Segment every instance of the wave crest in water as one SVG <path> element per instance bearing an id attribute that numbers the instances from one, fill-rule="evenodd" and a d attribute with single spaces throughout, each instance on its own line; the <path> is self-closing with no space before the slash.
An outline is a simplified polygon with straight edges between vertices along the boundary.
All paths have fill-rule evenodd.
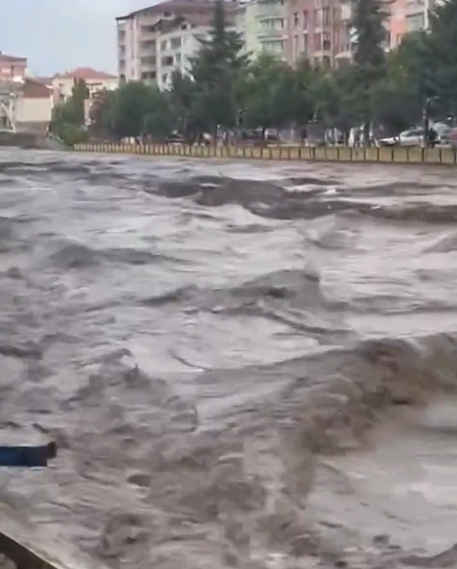
<path id="1" fill-rule="evenodd" d="M 279 397 L 252 402 L 247 408 L 238 408 L 237 417 L 227 417 L 228 425 L 208 431 L 195 429 L 184 437 L 182 431 L 153 436 L 149 469 L 136 476 L 147 489 L 148 508 L 137 518 L 130 511 L 130 522 L 125 521 L 125 513 L 112 513 L 106 523 L 97 552 L 104 557 L 122 554 L 141 556 L 145 540 L 152 549 L 153 562 L 166 567 L 186 560 L 204 566 L 214 562 L 244 566 L 248 560 L 266 563 L 273 552 L 287 563 L 307 559 L 328 563 L 333 559 L 352 563 L 366 561 L 360 553 L 354 554 L 341 548 L 331 529 L 333 522 L 320 512 L 309 514 L 308 502 L 323 457 L 336 455 L 368 446 L 373 426 L 382 423 L 397 406 L 417 411 L 440 393 L 455 393 L 456 337 L 443 335 L 419 339 L 414 342 L 385 340 L 364 342 L 353 348 L 242 372 L 253 381 L 264 380 L 273 374 L 291 378 Z M 240 371 L 225 372 L 224 382 L 240 382 Z M 126 533 L 144 536 L 125 547 Z M 380 546 L 378 554 L 394 562 L 392 550 L 384 553 Z M 363 528 L 350 528 L 362 534 L 357 536 L 361 543 L 366 539 Z M 203 375 L 199 381 L 213 385 L 213 380 Z M 170 549 L 170 536 L 180 547 Z M 396 550 L 398 560 L 405 554 Z M 334 485 L 335 498 L 340 490 Z"/>
<path id="2" fill-rule="evenodd" d="M 202 162 L 155 161 L 152 175 L 151 161 L 24 153 L 24 161 L 5 155 L 0 169 L 14 184 L 2 179 L 0 234 L 0 296 L 1 423 L 4 437 L 27 442 L 37 435 L 55 438 L 62 449 L 53 469 L 38 473 L 28 472 L 6 482 L 1 495 L 11 505 L 113 567 L 222 567 L 292 569 L 313 566 L 390 567 L 440 563 L 433 555 L 452 546 L 455 532 L 449 511 L 456 506 L 453 409 L 456 375 L 454 215 L 455 190 L 440 172 L 407 169 L 377 170 L 311 165 L 261 166 L 212 163 L 212 176 Z"/>

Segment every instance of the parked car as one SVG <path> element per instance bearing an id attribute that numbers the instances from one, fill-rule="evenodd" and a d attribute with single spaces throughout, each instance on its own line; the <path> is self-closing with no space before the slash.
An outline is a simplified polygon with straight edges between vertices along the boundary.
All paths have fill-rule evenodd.
<path id="1" fill-rule="evenodd" d="M 448 129 L 443 136 L 441 142 L 444 144 L 450 145 L 454 147 L 457 147 L 457 127 L 449 127 Z"/>
<path id="2" fill-rule="evenodd" d="M 177 132 L 173 132 L 165 139 L 165 143 L 168 144 L 183 144 L 184 142 L 184 138 L 181 134 Z"/>
<path id="3" fill-rule="evenodd" d="M 379 144 L 382 146 L 397 146 L 408 147 L 421 146 L 423 141 L 423 132 L 424 132 L 422 128 L 418 128 L 414 129 L 410 129 L 402 132 L 398 135 L 393 137 L 384 138 L 379 140 Z"/>

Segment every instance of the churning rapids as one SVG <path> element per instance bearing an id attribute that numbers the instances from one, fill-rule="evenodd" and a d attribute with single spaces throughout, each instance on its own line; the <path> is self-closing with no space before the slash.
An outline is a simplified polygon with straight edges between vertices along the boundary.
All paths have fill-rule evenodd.
<path id="1" fill-rule="evenodd" d="M 455 566 L 457 559 L 457 405 L 453 404 L 457 386 L 457 179 L 450 169 L 297 164 L 230 163 L 2 150 L 0 157 L 0 421 L 3 438 L 28 443 L 36 436 L 57 439 L 61 454 L 48 470 L 1 474 L 0 498 L 19 515 L 42 526 L 49 550 L 61 548 L 59 537 L 112 567 L 170 569 L 345 567 Z"/>

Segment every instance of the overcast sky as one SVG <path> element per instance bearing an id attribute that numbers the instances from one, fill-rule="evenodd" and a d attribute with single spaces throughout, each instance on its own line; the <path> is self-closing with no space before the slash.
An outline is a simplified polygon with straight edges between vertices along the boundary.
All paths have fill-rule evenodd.
<path id="1" fill-rule="evenodd" d="M 27 57 L 31 71 L 38 75 L 49 75 L 78 67 L 86 66 L 109 72 L 116 71 L 116 27 L 114 18 L 155 3 L 159 0 L 0 0 L 0 52 Z"/>

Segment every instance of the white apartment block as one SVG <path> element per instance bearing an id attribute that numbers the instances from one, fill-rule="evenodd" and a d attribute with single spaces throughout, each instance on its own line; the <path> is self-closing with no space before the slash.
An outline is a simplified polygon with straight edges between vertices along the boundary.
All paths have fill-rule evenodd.
<path id="1" fill-rule="evenodd" d="M 208 35 L 210 29 L 208 25 L 194 25 L 190 22 L 184 21 L 178 23 L 166 30 L 159 33 L 157 45 L 157 56 L 156 61 L 157 77 L 156 79 L 159 89 L 165 89 L 169 88 L 173 71 L 178 70 L 185 74 L 189 71 L 191 60 L 198 52 L 201 45 L 200 39 L 205 39 Z"/>
<path id="2" fill-rule="evenodd" d="M 152 81 L 157 82 L 160 88 L 165 88 L 169 83 L 172 71 L 176 69 L 186 70 L 189 60 L 196 52 L 199 46 L 198 37 L 206 35 L 213 14 L 214 4 L 211 0 L 168 0 L 159 4 L 133 12 L 125 16 L 117 18 L 118 72 L 120 77 L 128 81 L 133 80 Z M 233 12 L 234 4 L 228 3 Z"/>

